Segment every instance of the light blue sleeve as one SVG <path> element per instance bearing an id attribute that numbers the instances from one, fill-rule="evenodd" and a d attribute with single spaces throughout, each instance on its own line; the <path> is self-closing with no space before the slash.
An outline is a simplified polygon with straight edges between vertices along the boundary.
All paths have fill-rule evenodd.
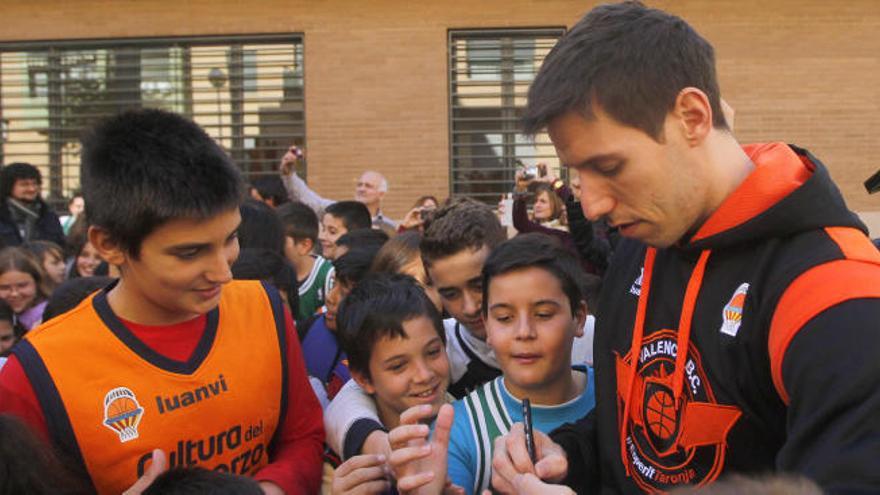
<path id="1" fill-rule="evenodd" d="M 473 494 L 477 468 L 475 454 L 476 448 L 470 426 L 470 419 L 463 400 L 458 400 L 453 404 L 454 410 L 454 420 L 450 434 L 450 439 L 448 453 L 448 475 L 452 483 L 463 488 L 468 495 Z"/>

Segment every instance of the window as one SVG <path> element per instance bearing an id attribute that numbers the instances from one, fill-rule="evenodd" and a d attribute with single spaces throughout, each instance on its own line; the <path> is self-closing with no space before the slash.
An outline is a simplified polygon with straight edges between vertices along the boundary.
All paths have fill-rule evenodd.
<path id="1" fill-rule="evenodd" d="M 527 91 L 545 56 L 564 32 L 562 28 L 541 29 L 485 30 L 451 30 L 448 39 L 449 66 L 450 150 L 450 189 L 453 196 L 468 196 L 494 205 L 503 193 L 511 192 L 517 161 L 527 165 L 545 162 L 559 175 L 557 158 L 546 134 L 537 135 L 534 141 L 522 135 L 520 121 L 526 101 Z"/>
<path id="2" fill-rule="evenodd" d="M 79 137 L 82 131 L 101 119 L 129 108 L 161 108 L 188 116 L 198 123 L 228 151 L 247 177 L 264 174 L 274 174 L 280 158 L 290 144 L 305 145 L 302 37 L 297 35 L 261 35 L 255 36 L 104 40 L 75 42 L 0 43 L 0 120 L 4 125 L 0 147 L 0 164 L 23 160 L 41 168 L 49 200 L 60 205 L 79 185 Z"/>

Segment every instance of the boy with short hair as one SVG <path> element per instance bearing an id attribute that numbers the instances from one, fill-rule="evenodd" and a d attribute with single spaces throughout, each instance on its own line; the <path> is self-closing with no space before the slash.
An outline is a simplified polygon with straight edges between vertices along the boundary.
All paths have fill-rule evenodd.
<path id="1" fill-rule="evenodd" d="M 255 281 L 232 281 L 230 267 L 239 252 L 237 237 L 243 188 L 237 168 L 219 146 L 191 120 L 158 109 L 122 113 L 98 125 L 83 144 L 82 178 L 90 222 L 89 240 L 106 260 L 120 269 L 120 281 L 90 296 L 77 307 L 34 330 L 18 345 L 0 375 L 0 410 L 20 417 L 77 465 L 98 493 L 121 493 L 145 473 L 152 459 L 159 463 L 166 451 L 170 467 L 198 465 L 255 477 L 265 493 L 314 493 L 319 483 L 323 435 L 320 408 L 308 384 L 293 323 L 276 290 Z"/>
<path id="2" fill-rule="evenodd" d="M 352 291 L 341 305 L 339 313 L 339 336 L 349 359 L 350 370 L 355 381 L 368 393 L 375 404 L 384 429 L 393 429 L 400 424 L 402 412 L 418 406 L 431 406 L 424 416 L 433 417 L 447 400 L 446 390 L 449 383 L 449 364 L 445 349 L 446 335 L 441 316 L 420 285 L 411 276 L 396 274 L 371 274 Z M 352 491 L 357 486 L 385 482 L 383 470 L 356 470 L 348 468 L 363 463 L 357 456 L 348 461 L 348 467 L 340 466 L 334 484 Z"/>
<path id="3" fill-rule="evenodd" d="M 284 226 L 285 234 L 285 256 L 296 269 L 299 301 L 295 316 L 298 328 L 324 305 L 325 299 L 331 287 L 333 267 L 331 262 L 320 255 L 314 253 L 318 240 L 318 220 L 313 210 L 305 204 L 298 202 L 290 202 L 282 205 L 276 210 Z"/>
<path id="4" fill-rule="evenodd" d="M 322 248 L 322 253 L 325 258 L 332 260 L 338 257 L 335 244 L 339 237 L 348 232 L 358 229 L 371 229 L 372 223 L 369 211 L 365 205 L 357 201 L 340 201 L 327 206 L 322 217 L 319 238 Z"/>

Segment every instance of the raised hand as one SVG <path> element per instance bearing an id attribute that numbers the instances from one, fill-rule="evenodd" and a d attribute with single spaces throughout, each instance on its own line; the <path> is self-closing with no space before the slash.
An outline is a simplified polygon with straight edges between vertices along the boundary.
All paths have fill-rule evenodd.
<path id="1" fill-rule="evenodd" d="M 168 470 L 168 464 L 167 455 L 161 449 L 155 449 L 152 453 L 151 463 L 142 476 L 129 488 L 122 495 L 139 495 L 144 491 L 163 473 Z"/>
<path id="2" fill-rule="evenodd" d="M 433 436 L 429 438 L 430 430 L 428 426 L 422 423 L 430 419 L 432 412 L 431 405 L 423 405 L 410 408 L 401 415 L 400 425 L 388 434 L 392 452 L 389 463 L 396 478 L 398 491 L 403 495 L 439 495 L 455 489 L 448 485 L 446 478 L 449 437 L 454 415 L 453 408 L 447 404 L 441 407 L 437 417 Z"/>

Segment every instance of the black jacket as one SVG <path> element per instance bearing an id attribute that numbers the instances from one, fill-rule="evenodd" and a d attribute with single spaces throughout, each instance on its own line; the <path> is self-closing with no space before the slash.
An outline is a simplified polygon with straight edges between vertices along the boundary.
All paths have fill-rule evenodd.
<path id="1" fill-rule="evenodd" d="M 805 151 L 778 143 L 745 148 L 758 167 L 687 242 L 657 251 L 633 240 L 622 240 L 606 275 L 598 311 L 594 347 L 596 410 L 578 424 L 562 426 L 551 436 L 566 449 L 570 461 L 568 483 L 579 493 L 632 493 L 665 491 L 684 484 L 707 484 L 725 474 L 791 471 L 807 475 L 831 492 L 880 491 L 880 254 L 871 244 L 860 221 L 847 208 L 823 165 Z M 637 325 L 639 298 L 646 298 L 643 326 Z M 688 351 L 679 361 L 679 347 Z"/>
<path id="2" fill-rule="evenodd" d="M 65 243 L 65 237 L 58 217 L 42 199 L 39 199 L 41 206 L 41 213 L 35 225 L 32 240 L 44 240 L 54 242 L 64 249 Z M 0 247 L 16 246 L 20 245 L 24 242 L 17 226 L 11 217 L 7 204 L 0 204 Z"/>

